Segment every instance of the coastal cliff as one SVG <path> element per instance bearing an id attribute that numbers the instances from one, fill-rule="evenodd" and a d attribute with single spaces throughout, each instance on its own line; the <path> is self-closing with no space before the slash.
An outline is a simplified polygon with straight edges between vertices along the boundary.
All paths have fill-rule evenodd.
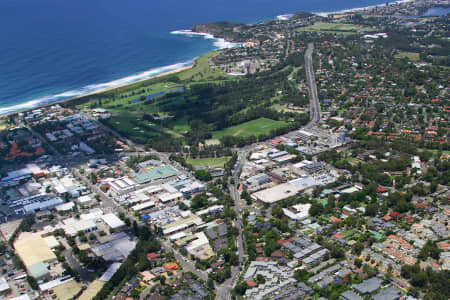
<path id="1" fill-rule="evenodd" d="M 243 42 L 247 40 L 251 36 L 250 33 L 247 33 L 247 29 L 248 25 L 228 22 L 214 22 L 216 23 L 204 24 L 197 24 L 191 27 L 192 31 L 202 33 L 207 33 L 217 37 L 223 38 L 228 41 L 233 42 Z"/>

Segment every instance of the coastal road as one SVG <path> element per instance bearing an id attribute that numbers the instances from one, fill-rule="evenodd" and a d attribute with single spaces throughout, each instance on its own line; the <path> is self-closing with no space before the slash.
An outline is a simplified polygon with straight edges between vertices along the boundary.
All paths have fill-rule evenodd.
<path id="1" fill-rule="evenodd" d="M 314 48 L 314 43 L 309 43 L 306 50 L 305 55 L 305 67 L 307 79 L 309 93 L 310 103 L 310 122 L 304 127 L 308 128 L 312 127 L 317 124 L 320 120 L 320 116 L 321 112 L 320 109 L 320 105 L 317 91 L 317 87 L 315 79 L 315 73 L 314 75 L 312 56 Z"/>

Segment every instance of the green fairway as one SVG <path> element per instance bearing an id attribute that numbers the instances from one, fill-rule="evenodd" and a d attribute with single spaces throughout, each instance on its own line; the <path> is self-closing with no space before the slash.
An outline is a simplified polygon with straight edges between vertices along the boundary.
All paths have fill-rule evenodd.
<path id="1" fill-rule="evenodd" d="M 229 156 L 225 157 L 213 158 L 191 159 L 188 159 L 187 162 L 188 163 L 195 166 L 198 165 L 207 167 L 212 168 L 223 168 L 225 164 L 230 158 Z"/>
<path id="2" fill-rule="evenodd" d="M 359 25 L 351 24 L 335 23 L 321 22 L 317 22 L 314 24 L 309 26 L 298 28 L 297 31 L 308 31 L 323 32 L 337 34 L 345 34 L 343 35 L 355 34 L 361 32 L 368 32 L 375 31 L 375 29 L 368 27 Z"/>
<path id="3" fill-rule="evenodd" d="M 201 81 L 214 80 L 220 78 L 224 78 L 228 75 L 226 73 L 220 70 L 210 68 L 209 64 L 209 60 L 216 54 L 216 52 L 212 52 L 208 54 L 201 57 L 196 60 L 194 66 L 190 69 L 185 70 L 177 74 L 178 78 L 184 81 L 186 80 L 191 81 Z"/>
<path id="4" fill-rule="evenodd" d="M 107 125 L 128 137 L 136 142 L 144 144 L 147 143 L 148 139 L 150 138 L 167 136 L 169 134 L 165 133 L 165 128 L 161 128 L 157 125 L 139 118 L 136 118 L 136 115 L 132 114 L 125 114 L 125 113 L 118 116 L 114 116 L 107 120 L 106 123 Z"/>
<path id="5" fill-rule="evenodd" d="M 260 118 L 258 119 L 247 122 L 218 131 L 213 132 L 213 139 L 219 139 L 225 136 L 238 136 L 245 137 L 253 135 L 257 136 L 261 134 L 268 134 L 271 130 L 281 128 L 286 126 L 287 122 L 277 121 L 265 118 Z"/>
<path id="6" fill-rule="evenodd" d="M 395 55 L 395 58 L 402 59 L 400 58 L 405 58 L 405 57 L 412 61 L 418 61 L 420 60 L 420 56 L 419 53 L 409 52 L 403 51 L 401 51 Z"/>

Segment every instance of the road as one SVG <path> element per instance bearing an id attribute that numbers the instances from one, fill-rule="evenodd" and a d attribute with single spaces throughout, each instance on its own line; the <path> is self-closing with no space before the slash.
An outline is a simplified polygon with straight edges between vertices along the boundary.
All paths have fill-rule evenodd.
<path id="1" fill-rule="evenodd" d="M 162 247 L 168 252 L 173 252 L 176 259 L 183 267 L 183 271 L 191 272 L 196 275 L 201 279 L 205 281 L 209 280 L 208 279 L 208 274 L 204 271 L 200 270 L 195 267 L 195 264 L 186 258 L 175 249 L 166 241 L 161 238 L 159 240 L 161 244 Z"/>
<path id="2" fill-rule="evenodd" d="M 78 261 L 74 256 L 73 253 L 72 248 L 68 248 L 64 251 L 64 255 L 65 259 L 71 268 L 79 274 L 80 278 L 83 282 L 88 282 L 90 281 L 90 277 L 88 271 L 83 267 L 81 265 Z"/>
<path id="3" fill-rule="evenodd" d="M 320 120 L 320 116 L 321 112 L 320 109 L 320 105 L 317 91 L 317 87 L 315 79 L 315 73 L 314 75 L 312 56 L 314 48 L 314 43 L 309 43 L 306 50 L 305 55 L 305 67 L 308 85 L 309 94 L 310 100 L 310 122 L 304 127 L 308 128 L 312 127 L 317 124 Z"/>
<path id="4" fill-rule="evenodd" d="M 236 218 L 234 222 L 235 227 L 238 229 L 238 235 L 236 239 L 237 243 L 239 263 L 239 267 L 233 267 L 231 271 L 231 277 L 225 281 L 222 285 L 216 287 L 217 295 L 217 299 L 226 300 L 231 300 L 231 293 L 233 288 L 237 282 L 239 278 L 240 272 L 245 262 L 245 255 L 243 239 L 243 231 L 244 227 L 243 225 L 241 201 L 239 190 L 237 188 L 238 183 L 239 175 L 246 161 L 247 152 L 239 152 L 238 157 L 233 173 L 233 177 L 234 183 L 229 185 L 230 195 L 234 201 L 234 209 L 236 214 Z"/>

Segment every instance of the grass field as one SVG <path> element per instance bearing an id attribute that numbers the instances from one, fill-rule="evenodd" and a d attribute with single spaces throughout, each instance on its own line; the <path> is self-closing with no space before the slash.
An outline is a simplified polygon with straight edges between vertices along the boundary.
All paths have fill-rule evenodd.
<path id="1" fill-rule="evenodd" d="M 226 80 L 227 74 L 219 70 L 211 69 L 208 61 L 216 52 L 212 52 L 197 59 L 193 67 L 180 72 L 113 89 L 99 94 L 90 96 L 89 101 L 76 105 L 76 108 L 83 111 L 90 111 L 95 108 L 101 108 L 105 109 L 113 115 L 106 123 L 111 127 L 137 142 L 144 143 L 150 138 L 169 136 L 181 138 L 191 129 L 185 119 L 174 120 L 166 127 L 162 127 L 143 120 L 144 115 L 168 115 L 160 105 L 162 100 L 160 96 L 147 101 L 138 101 L 135 103 L 130 103 L 131 101 L 174 88 L 182 86 L 188 86 L 193 82 L 215 82 L 218 80 Z M 166 99 L 163 101 L 178 101 L 181 95 L 177 95 L 170 99 Z M 183 83 L 172 79 L 177 76 Z M 2 124 L 0 121 L 0 129 Z"/>
<path id="2" fill-rule="evenodd" d="M 123 113 L 119 115 L 114 116 L 107 120 L 107 124 L 111 127 L 135 141 L 139 143 L 146 143 L 149 138 L 152 138 L 166 135 L 166 129 L 158 126 L 149 122 L 136 117 L 136 115 L 132 114 Z"/>
<path id="3" fill-rule="evenodd" d="M 1 120 L 0 118 L 0 130 L 4 130 L 7 129 L 8 125 L 7 120 L 6 118 L 2 118 Z"/>
<path id="4" fill-rule="evenodd" d="M 265 118 L 260 118 L 255 120 L 254 120 L 240 124 L 235 126 L 229 127 L 223 130 L 213 132 L 213 139 L 219 139 L 225 136 L 238 136 L 245 137 L 253 135 L 257 136 L 261 134 L 265 134 L 269 133 L 273 129 L 282 128 L 287 124 L 281 121 L 277 121 Z"/>
<path id="5" fill-rule="evenodd" d="M 338 34 L 342 34 L 346 35 L 353 34 L 360 32 L 368 32 L 375 31 L 375 29 L 368 27 L 359 25 L 351 24 L 332 23 L 324 22 L 317 22 L 314 24 L 309 26 L 298 28 L 297 31 L 307 31 L 324 32 Z"/>
<path id="6" fill-rule="evenodd" d="M 206 80 L 213 80 L 219 77 L 226 77 L 227 75 L 226 73 L 217 69 L 210 69 L 208 60 L 216 54 L 214 51 L 208 54 L 197 59 L 193 68 L 185 70 L 176 74 L 182 81 L 189 80 L 199 81 Z"/>
<path id="7" fill-rule="evenodd" d="M 400 59 L 405 57 L 412 61 L 418 61 L 420 60 L 420 56 L 419 53 L 409 52 L 401 51 L 395 55 L 395 59 L 396 58 Z"/>
<path id="8" fill-rule="evenodd" d="M 305 113 L 305 111 L 301 111 L 290 109 L 286 107 L 281 105 L 282 104 L 274 104 L 270 107 L 272 108 L 279 112 L 281 111 L 283 112 L 287 112 L 298 113 L 300 114 Z"/>
<path id="9" fill-rule="evenodd" d="M 224 164 L 231 158 L 228 156 L 226 157 L 212 158 L 192 159 L 188 159 L 187 162 L 188 163 L 195 166 L 195 165 L 206 166 L 204 167 L 215 168 L 220 168 L 224 167 Z"/>
<path id="10" fill-rule="evenodd" d="M 344 239 L 348 239 L 349 238 L 354 234 L 354 231 L 352 230 L 348 230 L 343 232 L 342 231 L 341 235 Z"/>

